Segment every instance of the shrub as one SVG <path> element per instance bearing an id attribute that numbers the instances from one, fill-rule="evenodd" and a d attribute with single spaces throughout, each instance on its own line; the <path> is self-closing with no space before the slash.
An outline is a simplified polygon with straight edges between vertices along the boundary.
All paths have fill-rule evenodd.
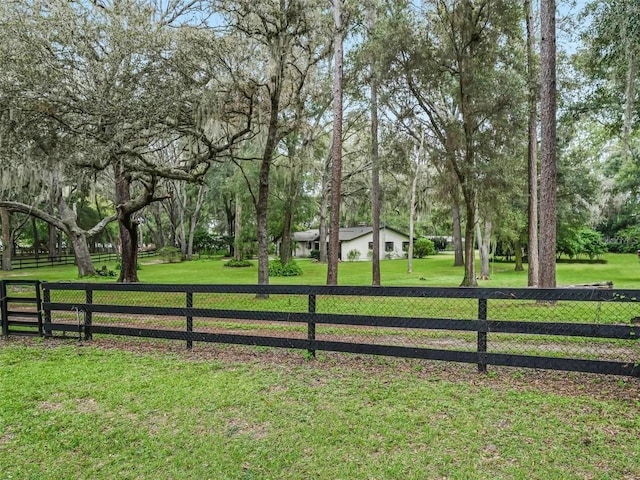
<path id="1" fill-rule="evenodd" d="M 426 238 L 421 238 L 414 243 L 414 249 L 413 253 L 415 258 L 422 258 L 427 256 L 436 254 L 436 250 L 434 244 L 434 242 Z"/>
<path id="2" fill-rule="evenodd" d="M 115 271 L 110 269 L 108 269 L 107 265 L 102 265 L 102 267 L 95 272 L 100 276 L 111 277 L 115 277 L 116 275 Z"/>
<path id="3" fill-rule="evenodd" d="M 240 260 L 232 259 L 228 261 L 223 265 L 226 267 L 238 268 L 249 267 L 253 265 L 253 263 L 247 260 Z"/>
<path id="4" fill-rule="evenodd" d="M 284 277 L 297 276 L 302 275 L 302 270 L 298 264 L 292 258 L 288 263 L 284 264 L 278 259 L 269 262 L 269 276 L 276 277 L 280 276 Z"/>
<path id="5" fill-rule="evenodd" d="M 569 259 L 573 259 L 579 256 L 584 255 L 591 259 L 598 257 L 607 252 L 607 248 L 600 233 L 589 228 L 582 228 L 578 229 L 570 229 L 559 235 L 556 250 L 558 260 L 561 255 L 566 255 Z"/>
<path id="6" fill-rule="evenodd" d="M 319 260 L 320 256 L 320 251 L 315 249 L 310 251 L 310 258 L 317 260 Z"/>
<path id="7" fill-rule="evenodd" d="M 347 255 L 348 257 L 348 261 L 352 262 L 357 260 L 359 259 L 361 255 L 360 251 L 356 249 L 353 249 L 349 251 Z"/>
<path id="8" fill-rule="evenodd" d="M 165 246 L 158 250 L 158 254 L 163 261 L 171 263 L 177 263 L 182 261 L 182 258 L 180 250 L 178 248 L 169 246 Z"/>

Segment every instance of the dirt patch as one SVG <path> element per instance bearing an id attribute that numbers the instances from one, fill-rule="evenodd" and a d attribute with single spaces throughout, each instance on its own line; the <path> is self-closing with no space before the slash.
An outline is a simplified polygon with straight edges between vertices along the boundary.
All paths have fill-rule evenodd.
<path id="1" fill-rule="evenodd" d="M 78 399 L 77 401 L 76 408 L 78 412 L 87 414 L 91 413 L 95 413 L 100 410 L 100 406 L 96 400 L 91 398 L 86 399 Z"/>
<path id="2" fill-rule="evenodd" d="M 44 401 L 39 403 L 38 408 L 39 410 L 50 411 L 54 411 L 61 410 L 64 406 L 60 403 L 51 402 L 47 401 Z"/>

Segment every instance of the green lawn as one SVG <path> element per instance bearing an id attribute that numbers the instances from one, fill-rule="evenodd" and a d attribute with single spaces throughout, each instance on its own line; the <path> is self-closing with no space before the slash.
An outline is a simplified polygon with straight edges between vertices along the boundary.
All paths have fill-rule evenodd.
<path id="1" fill-rule="evenodd" d="M 144 259 L 139 273 L 140 281 L 154 283 L 257 283 L 257 260 L 251 268 L 226 268 L 223 260 L 203 260 L 170 264 L 145 264 Z M 414 260 L 414 271 L 410 274 L 406 273 L 407 260 L 386 260 L 381 262 L 382 285 L 427 286 L 458 286 L 463 276 L 463 267 L 453 267 L 453 257 L 447 253 L 427 258 Z M 567 285 L 612 280 L 617 288 L 640 288 L 640 263 L 635 255 L 607 254 L 607 264 L 557 264 L 557 280 L 559 285 Z M 53 281 L 63 280 L 70 281 L 77 280 L 77 271 L 74 266 L 66 266 L 2 272 L 3 278 L 17 278 Z M 527 273 L 514 271 L 514 264 L 496 263 L 491 265 L 491 280 L 479 282 L 481 287 L 525 287 L 527 282 Z M 326 280 L 326 266 L 304 258 L 298 261 L 304 271 L 301 277 L 276 278 L 271 279 L 272 284 L 324 284 Z M 339 265 L 339 284 L 344 285 L 371 285 L 371 262 L 344 262 Z M 113 281 L 113 278 L 98 277 L 94 281 Z M 115 264 L 108 264 L 108 268 L 114 268 Z"/>
<path id="2" fill-rule="evenodd" d="M 478 377 L 471 367 L 423 362 L 332 356 L 306 363 L 297 354 L 260 352 L 235 358 L 225 347 L 212 348 L 212 357 L 200 360 L 186 353 L 158 355 L 43 342 L 24 344 L 0 341 L 0 477 L 4 479 L 324 479 L 607 479 L 640 478 L 640 422 L 637 380 L 615 380 L 607 378 L 506 371 Z"/>

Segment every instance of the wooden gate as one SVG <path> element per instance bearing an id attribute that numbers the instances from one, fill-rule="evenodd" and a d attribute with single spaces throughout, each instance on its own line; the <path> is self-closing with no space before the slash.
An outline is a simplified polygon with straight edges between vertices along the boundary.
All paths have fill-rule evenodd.
<path id="1" fill-rule="evenodd" d="M 0 283 L 0 305 L 2 329 L 2 333 L 5 338 L 11 335 L 17 335 L 42 336 L 43 332 L 42 309 L 40 282 L 27 280 L 2 280 Z"/>

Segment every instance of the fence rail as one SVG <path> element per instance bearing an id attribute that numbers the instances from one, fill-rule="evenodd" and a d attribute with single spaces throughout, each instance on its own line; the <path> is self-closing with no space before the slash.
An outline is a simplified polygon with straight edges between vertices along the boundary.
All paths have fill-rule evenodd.
<path id="1" fill-rule="evenodd" d="M 474 363 L 483 371 L 490 365 L 538 368 L 634 376 L 640 376 L 640 324 L 640 290 L 565 289 L 524 289 L 295 286 L 43 283 L 44 333 L 77 332 L 89 339 L 98 334 L 181 340 L 191 349 L 195 341 L 302 349 L 313 355 L 319 350 Z"/>
<path id="2" fill-rule="evenodd" d="M 12 269 L 16 270 L 68 265 L 75 265 L 75 255 L 57 255 L 49 257 L 45 254 L 37 257 L 33 256 L 16 256 L 12 257 Z M 112 262 L 120 260 L 119 254 L 115 253 L 92 253 L 91 258 L 93 263 Z M 156 252 L 139 252 L 137 257 L 142 258 L 156 255 Z"/>

